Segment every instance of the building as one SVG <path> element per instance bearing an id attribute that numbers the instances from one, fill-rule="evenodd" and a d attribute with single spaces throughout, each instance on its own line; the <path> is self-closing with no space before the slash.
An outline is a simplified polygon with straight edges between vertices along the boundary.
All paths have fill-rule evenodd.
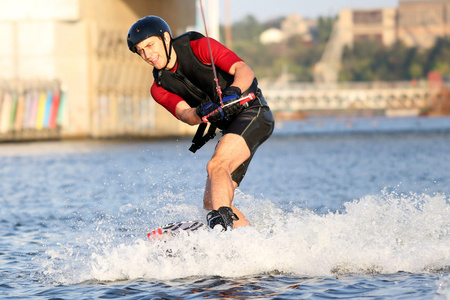
<path id="1" fill-rule="evenodd" d="M 263 44 L 280 43 L 294 36 L 301 36 L 303 41 L 308 42 L 312 41 L 312 36 L 311 32 L 317 27 L 317 21 L 313 20 L 303 19 L 300 14 L 293 14 L 287 16 L 281 23 L 280 28 L 270 28 L 264 31 L 260 36 L 260 42 Z"/>
<path id="2" fill-rule="evenodd" d="M 438 37 L 445 37 L 450 35 L 450 0 L 404 0 L 399 2 L 398 8 L 373 9 L 361 10 L 341 10 L 339 16 L 339 25 L 343 45 L 352 46 L 355 41 L 369 39 L 376 40 L 386 46 L 390 46 L 397 41 L 402 41 L 409 47 L 429 48 L 433 46 Z"/>
<path id="3" fill-rule="evenodd" d="M 345 9 L 340 11 L 338 21 L 335 23 L 334 28 L 320 62 L 316 64 L 314 74 L 315 82 L 333 83 L 337 81 L 338 74 L 340 66 L 342 51 L 345 46 L 352 47 L 356 41 L 372 40 L 377 41 L 385 46 L 390 46 L 399 40 L 410 47 L 427 48 L 432 47 L 438 38 L 450 36 L 450 0 L 404 0 L 399 2 L 398 8 L 392 8 L 356 10 Z"/>
<path id="4" fill-rule="evenodd" d="M 392 45 L 396 40 L 396 8 L 386 8 L 384 9 L 349 10 L 341 10 L 339 16 L 339 29 L 341 33 L 340 35 L 342 44 L 348 46 L 352 46 L 354 42 L 364 40 L 375 40 L 386 46 Z"/>
<path id="5" fill-rule="evenodd" d="M 311 27 L 317 26 L 316 21 L 303 19 L 300 14 L 293 14 L 288 16 L 281 22 L 281 29 L 287 37 L 291 37 L 296 35 L 301 36 L 303 40 L 308 42 L 312 40 L 312 36 L 311 32 L 313 28 Z"/>
<path id="6" fill-rule="evenodd" d="M 397 31 L 398 39 L 404 42 L 407 46 L 425 48 L 429 48 L 433 46 L 438 37 L 450 37 L 450 0 L 431 0 L 413 1 L 400 1 L 398 9 L 398 24 Z"/>
<path id="7" fill-rule="evenodd" d="M 261 33 L 260 38 L 260 42 L 265 45 L 270 44 L 275 44 L 280 43 L 285 40 L 285 34 L 280 29 L 274 28 L 270 28 Z"/>

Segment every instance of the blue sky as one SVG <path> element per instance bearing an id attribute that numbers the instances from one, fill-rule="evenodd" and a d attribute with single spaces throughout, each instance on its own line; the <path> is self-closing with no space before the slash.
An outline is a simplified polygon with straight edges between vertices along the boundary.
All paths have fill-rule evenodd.
<path id="1" fill-rule="evenodd" d="M 266 21 L 270 19 L 291 14 L 299 13 L 304 18 L 311 18 L 315 19 L 319 16 L 326 16 L 337 15 L 341 9 L 377 8 L 394 7 L 398 6 L 398 0 L 318 0 L 314 1 L 308 0 L 229 0 L 231 20 L 233 22 L 240 20 L 250 13 L 260 21 Z M 221 22 L 225 20 L 225 0 L 220 0 Z"/>

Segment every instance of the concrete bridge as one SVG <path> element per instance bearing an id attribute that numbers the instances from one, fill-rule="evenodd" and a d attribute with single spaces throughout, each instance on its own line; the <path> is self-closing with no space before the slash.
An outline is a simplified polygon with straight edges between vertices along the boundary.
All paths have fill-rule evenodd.
<path id="1" fill-rule="evenodd" d="M 410 82 L 396 82 L 392 83 L 380 82 L 373 83 L 352 83 L 322 84 L 304 83 L 282 84 L 261 84 L 265 97 L 269 102 L 272 109 L 275 113 L 286 113 L 333 112 L 346 111 L 350 112 L 361 111 L 382 111 L 386 113 L 411 114 L 415 114 L 432 109 L 436 105 L 436 101 L 441 95 L 440 90 L 436 89 L 431 89 L 426 82 L 414 85 Z"/>

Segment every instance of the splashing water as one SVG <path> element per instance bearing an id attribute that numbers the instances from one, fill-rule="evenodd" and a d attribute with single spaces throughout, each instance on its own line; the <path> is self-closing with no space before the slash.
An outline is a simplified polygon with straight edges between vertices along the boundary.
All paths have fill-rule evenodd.
<path id="1" fill-rule="evenodd" d="M 47 257 L 40 257 L 46 279 L 50 282 L 68 284 L 92 280 L 111 281 L 142 278 L 163 280 L 199 276 L 239 277 L 258 274 L 291 274 L 301 276 L 329 276 L 335 274 L 366 274 L 406 272 L 436 272 L 450 269 L 450 202 L 444 195 L 404 194 L 384 191 L 378 195 L 368 196 L 346 203 L 341 211 L 318 214 L 310 210 L 294 207 L 287 213 L 268 200 L 259 200 L 238 192 L 236 203 L 252 222 L 252 226 L 238 229 L 230 232 L 200 231 L 190 235 L 182 234 L 165 241 L 147 241 L 145 233 L 158 226 L 169 222 L 194 219 L 203 220 L 205 212 L 197 206 L 184 203 L 183 195 L 164 195 L 172 198 L 168 203 L 157 209 L 144 210 L 129 204 L 122 207 L 120 216 L 100 216 L 85 228 L 81 228 L 77 238 L 68 237 L 68 241 L 46 251 Z M 448 279 L 443 278 L 440 284 L 441 294 L 448 293 Z M 141 228 L 143 223 L 150 227 Z"/>

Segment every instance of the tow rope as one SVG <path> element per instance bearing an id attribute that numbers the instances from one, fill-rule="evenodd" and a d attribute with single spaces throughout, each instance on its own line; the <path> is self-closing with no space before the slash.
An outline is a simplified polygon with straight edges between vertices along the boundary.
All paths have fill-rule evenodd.
<path id="1" fill-rule="evenodd" d="M 216 86 L 216 90 L 219 97 L 221 106 L 223 107 L 222 95 L 222 91 L 220 86 L 219 83 L 215 67 L 214 59 L 211 46 L 206 23 L 205 16 L 202 3 L 202 0 L 199 0 L 202 17 L 205 31 L 205 36 L 207 40 L 208 48 L 210 54 L 211 64 L 213 70 L 214 80 Z"/>
<path id="2" fill-rule="evenodd" d="M 217 127 L 210 123 L 210 125 L 207 133 L 204 135 L 207 125 L 207 120 L 202 120 L 203 122 L 199 125 L 197 130 L 192 141 L 192 144 L 189 150 L 194 153 L 199 149 L 207 142 L 215 137 Z M 212 70 L 213 70 L 214 80 L 216 86 L 216 90 L 220 100 L 221 107 L 223 107 L 222 94 L 221 88 L 218 82 L 218 79 L 215 67 L 214 59 L 209 38 L 202 2 L 202 0 L 199 0 L 200 7 L 204 26 L 205 32 L 205 36 L 207 40 L 208 48 L 210 55 Z"/>
<path id="3" fill-rule="evenodd" d="M 204 26 L 205 34 L 207 41 L 208 48 L 210 55 L 211 64 L 213 72 L 216 89 L 220 102 L 221 106 L 206 116 L 202 118 L 202 122 L 199 126 L 192 141 L 192 144 L 189 150 L 194 153 L 199 149 L 207 142 L 211 139 L 215 137 L 217 127 L 210 123 L 209 129 L 204 136 L 208 121 L 208 117 L 212 115 L 224 107 L 222 96 L 222 92 L 215 67 L 214 59 L 207 29 L 206 21 L 202 3 L 202 0 L 199 0 L 200 7 Z M 251 100 L 255 99 L 254 93 L 250 93 L 246 96 L 236 100 L 228 104 L 231 105 L 235 102 L 239 102 L 242 106 Z"/>

